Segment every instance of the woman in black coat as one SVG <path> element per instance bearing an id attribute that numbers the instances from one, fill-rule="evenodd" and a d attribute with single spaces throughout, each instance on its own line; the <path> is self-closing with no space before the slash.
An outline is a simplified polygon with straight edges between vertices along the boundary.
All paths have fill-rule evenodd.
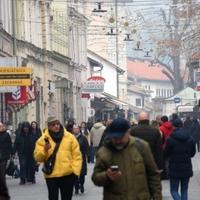
<path id="1" fill-rule="evenodd" d="M 38 137 L 37 136 L 37 135 L 32 133 L 30 123 L 28 122 L 23 122 L 21 126 L 21 129 L 17 135 L 16 138 L 14 145 L 14 149 L 16 153 L 17 152 L 19 158 L 20 170 L 20 184 L 22 185 L 26 183 L 26 182 L 30 182 L 35 183 L 35 161 L 33 157 L 33 154 L 35 146 L 36 141 Z"/>
<path id="2" fill-rule="evenodd" d="M 181 120 L 179 119 L 178 119 L 173 122 L 173 126 L 175 127 L 175 130 L 168 139 L 166 143 L 165 154 L 165 156 L 169 158 L 169 168 L 170 188 L 171 194 L 174 200 L 182 199 L 183 200 L 188 200 L 188 188 L 190 177 L 194 176 L 193 175 L 192 164 L 191 157 L 195 156 L 195 144 L 187 129 L 182 128 L 183 124 Z M 181 186 L 181 194 L 178 193 L 178 190 L 180 184 Z"/>
<path id="3" fill-rule="evenodd" d="M 80 189 L 81 194 L 82 193 L 84 193 L 84 188 L 85 176 L 87 173 L 87 158 L 89 146 L 88 142 L 86 137 L 81 133 L 80 128 L 78 125 L 74 124 L 73 127 L 73 133 L 75 136 L 78 142 L 79 142 L 80 150 L 82 154 L 82 161 L 83 159 L 81 173 L 79 177 L 78 176 L 75 182 L 75 194 L 78 194 Z"/>

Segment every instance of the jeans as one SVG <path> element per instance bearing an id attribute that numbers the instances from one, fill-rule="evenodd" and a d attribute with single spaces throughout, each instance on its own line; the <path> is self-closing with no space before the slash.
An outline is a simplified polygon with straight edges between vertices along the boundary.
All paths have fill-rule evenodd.
<path id="1" fill-rule="evenodd" d="M 188 200 L 188 192 L 189 178 L 185 178 L 175 179 L 171 178 L 173 179 L 170 178 L 170 191 L 172 196 L 174 200 Z M 179 187 L 180 184 L 181 186 L 180 194 L 178 193 Z"/>
<path id="2" fill-rule="evenodd" d="M 69 175 L 61 177 L 50 178 L 46 178 L 47 188 L 48 186 L 48 192 L 49 200 L 58 200 L 59 195 L 59 191 L 60 189 L 61 196 L 61 200 L 71 200 L 72 198 L 73 192 L 73 188 L 75 179 L 75 175 L 74 174 L 70 174 L 72 175 Z"/>

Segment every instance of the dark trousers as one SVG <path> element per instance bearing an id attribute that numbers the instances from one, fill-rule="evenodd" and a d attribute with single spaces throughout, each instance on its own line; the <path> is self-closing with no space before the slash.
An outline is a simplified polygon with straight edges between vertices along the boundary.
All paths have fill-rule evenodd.
<path id="1" fill-rule="evenodd" d="M 25 181 L 31 182 L 35 180 L 35 162 L 33 158 L 19 158 L 20 168 L 20 178 Z"/>
<path id="2" fill-rule="evenodd" d="M 75 179 L 75 175 L 73 174 L 70 175 L 62 177 L 54 178 L 47 178 L 46 181 L 48 189 L 48 192 L 49 200 L 58 200 L 59 195 L 59 191 L 60 189 L 61 196 L 61 200 L 71 200 L 72 198 L 73 192 L 73 188 Z"/>
<path id="3" fill-rule="evenodd" d="M 8 191 L 8 189 L 6 183 L 5 175 L 6 167 L 6 163 L 8 162 L 4 161 L 2 162 L 0 162 L 0 200 L 9 200 L 10 198 Z"/>
<path id="4" fill-rule="evenodd" d="M 174 200 L 188 200 L 188 192 L 189 178 L 173 179 L 170 178 L 170 191 L 172 196 Z M 180 194 L 178 193 L 179 187 L 179 185 L 181 185 Z"/>
<path id="5" fill-rule="evenodd" d="M 85 175 L 81 175 L 75 179 L 75 184 L 74 182 L 75 189 L 76 191 L 80 189 L 80 188 L 84 186 L 85 179 Z"/>

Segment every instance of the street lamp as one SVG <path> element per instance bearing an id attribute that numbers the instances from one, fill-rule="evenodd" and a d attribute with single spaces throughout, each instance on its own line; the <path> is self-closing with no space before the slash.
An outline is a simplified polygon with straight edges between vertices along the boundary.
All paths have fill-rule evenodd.
<path id="1" fill-rule="evenodd" d="M 97 5 L 98 3 L 98 8 L 96 10 L 96 8 L 91 12 L 98 12 L 96 13 L 101 12 L 102 13 L 103 12 L 107 12 L 107 10 L 102 10 L 102 6 L 101 8 L 102 4 L 102 2 L 98 2 Z"/>

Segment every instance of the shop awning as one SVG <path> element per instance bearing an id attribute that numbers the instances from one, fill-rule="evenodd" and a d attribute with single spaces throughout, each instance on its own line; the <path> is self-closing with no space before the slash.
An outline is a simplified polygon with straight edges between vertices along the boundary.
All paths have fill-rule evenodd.
<path id="1" fill-rule="evenodd" d="M 119 109 L 128 110 L 129 107 L 127 103 L 122 101 L 118 99 L 117 98 L 105 93 L 101 93 L 103 94 L 95 95 L 97 98 L 104 98 L 105 100 L 106 101 L 115 105 L 119 107 Z"/>

